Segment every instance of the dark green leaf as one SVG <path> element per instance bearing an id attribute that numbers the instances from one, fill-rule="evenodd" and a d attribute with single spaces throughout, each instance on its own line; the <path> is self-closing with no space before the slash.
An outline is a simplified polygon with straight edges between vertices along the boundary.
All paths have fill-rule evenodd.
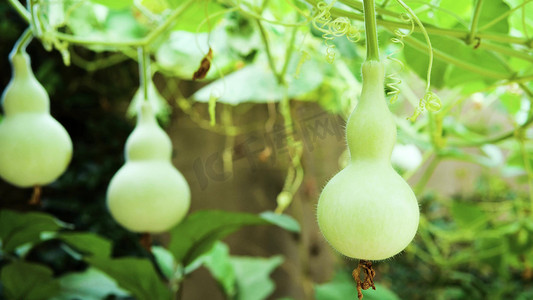
<path id="1" fill-rule="evenodd" d="M 128 291 L 137 299 L 171 299 L 171 293 L 157 273 L 150 261 L 146 259 L 136 258 L 124 258 L 114 259 L 98 257 L 85 258 L 93 266 L 101 270 L 115 280 L 120 287 Z"/>
<path id="2" fill-rule="evenodd" d="M 93 300 L 97 300 L 106 299 L 106 296 L 110 295 L 121 296 L 128 296 L 129 294 L 117 286 L 117 284 L 108 276 L 104 273 L 92 267 L 80 273 L 73 273 L 60 277 L 59 281 L 61 286 L 61 291 L 54 297 L 49 300 L 70 300 L 74 299 Z"/>
<path id="3" fill-rule="evenodd" d="M 7 252 L 11 252 L 17 247 L 27 243 L 33 243 L 40 240 L 40 234 L 45 231 L 56 231 L 67 226 L 67 224 L 47 214 L 37 212 L 23 213 L 7 210 L 0 210 L 0 237 L 2 249 Z"/>
<path id="4" fill-rule="evenodd" d="M 169 245 L 169 249 L 175 257 L 177 261 L 186 266 L 205 252 L 210 250 L 214 242 L 223 238 L 244 226 L 257 225 L 267 225 L 272 224 L 279 225 L 279 219 L 275 223 L 263 217 L 252 214 L 223 211 L 199 211 L 190 215 L 181 223 L 171 230 L 171 240 Z"/>
<path id="5" fill-rule="evenodd" d="M 283 258 L 280 256 L 275 256 L 270 258 L 242 257 L 231 257 L 230 261 L 235 272 L 237 288 L 237 300 L 258 300 L 265 299 L 274 291 L 275 285 L 268 275 L 283 262 Z"/>
<path id="6" fill-rule="evenodd" d="M 52 270 L 42 265 L 20 261 L 16 261 L 3 267 L 1 270 L 0 277 L 6 298 L 12 300 L 47 300 L 56 294 L 59 290 L 59 283 L 54 279 Z"/>
<path id="7" fill-rule="evenodd" d="M 69 245 L 82 254 L 86 254 L 105 258 L 111 256 L 112 247 L 112 243 L 108 240 L 93 233 L 71 232 L 65 232 L 57 235 L 57 238 L 60 239 Z"/>

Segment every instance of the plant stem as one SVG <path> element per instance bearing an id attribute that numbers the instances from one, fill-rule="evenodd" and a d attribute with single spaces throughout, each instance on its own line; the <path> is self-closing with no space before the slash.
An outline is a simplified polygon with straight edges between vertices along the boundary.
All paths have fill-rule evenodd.
<path id="1" fill-rule="evenodd" d="M 143 96 L 143 101 L 148 101 L 148 91 L 149 81 L 152 78 L 149 78 L 149 73 L 151 76 L 150 67 L 150 60 L 148 51 L 143 47 L 138 47 L 138 57 L 139 73 L 139 77 L 140 87 L 142 88 Z"/>
<path id="2" fill-rule="evenodd" d="M 367 56 L 366 61 L 380 61 L 379 55 L 378 38 L 377 33 L 377 29 L 374 0 L 363 0 L 364 19 L 365 25 L 366 36 L 367 44 Z"/>
<path id="3" fill-rule="evenodd" d="M 31 41 L 33 37 L 33 32 L 30 27 L 28 27 L 19 38 L 16 42 L 10 54 L 10 57 L 14 56 L 13 55 L 22 53 L 26 51 L 26 48 Z"/>
<path id="4" fill-rule="evenodd" d="M 260 31 L 261 38 L 263 42 L 270 67 L 276 79 L 279 84 L 283 83 L 283 78 L 280 77 L 277 71 L 275 63 L 271 52 L 270 49 L 268 38 L 265 31 L 263 26 L 262 25 L 260 20 L 256 20 L 256 23 Z"/>
<path id="5" fill-rule="evenodd" d="M 28 23 L 30 23 L 30 18 L 31 18 L 30 14 L 26 9 L 19 1 L 15 0 L 8 0 L 11 5 L 24 20 Z"/>
<path id="6" fill-rule="evenodd" d="M 292 30 L 288 47 L 287 48 L 285 55 L 285 61 L 281 71 L 279 75 L 279 77 L 283 79 L 287 71 L 292 55 L 292 53 L 294 49 L 294 44 L 296 36 L 298 29 L 299 28 L 295 27 Z"/>
<path id="7" fill-rule="evenodd" d="M 467 39 L 467 44 L 472 44 L 472 43 L 477 32 L 477 27 L 483 3 L 483 0 L 477 0 L 475 9 L 473 15 L 470 27 L 470 33 Z"/>
<path id="8" fill-rule="evenodd" d="M 518 140 L 523 161 L 526 172 L 529 192 L 530 208 L 530 215 L 533 215 L 533 171 L 531 167 L 529 156 L 525 146 L 524 137 L 525 131 L 524 133 L 523 128 L 519 128 L 517 134 L 519 135 Z"/>
<path id="9" fill-rule="evenodd" d="M 416 15 L 412 9 L 408 6 L 401 0 L 396 0 L 411 16 L 412 18 L 417 24 L 423 34 L 427 44 L 429 56 L 429 61 L 427 71 L 426 86 L 426 90 L 429 91 L 430 89 L 431 72 L 433 63 L 433 50 L 430 39 L 427 32 L 425 27 L 420 20 Z"/>

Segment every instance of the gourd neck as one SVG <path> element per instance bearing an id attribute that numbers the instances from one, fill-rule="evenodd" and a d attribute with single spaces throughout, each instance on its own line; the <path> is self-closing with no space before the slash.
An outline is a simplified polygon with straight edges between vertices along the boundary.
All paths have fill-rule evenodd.
<path id="1" fill-rule="evenodd" d="M 388 108 L 385 98 L 384 91 L 384 68 L 381 62 L 369 60 L 363 63 L 362 70 L 363 80 L 361 97 L 356 107 L 350 116 L 347 123 L 347 139 L 351 160 L 368 160 L 379 161 L 389 163 L 393 147 L 396 140 L 396 126 L 392 115 Z"/>
<path id="2" fill-rule="evenodd" d="M 137 118 L 137 124 L 134 130 L 126 142 L 126 160 L 131 161 L 157 160 L 170 161 L 172 153 L 172 145 L 169 137 L 158 124 L 155 117 L 150 104 L 145 100 L 140 106 Z"/>
<path id="3" fill-rule="evenodd" d="M 10 57 L 11 64 L 13 69 L 12 74 L 12 79 L 2 95 L 2 103 L 6 116 L 14 115 L 18 113 L 49 113 L 49 98 L 47 92 L 35 77 L 31 67 L 31 60 L 29 56 L 26 52 L 19 52 Z"/>

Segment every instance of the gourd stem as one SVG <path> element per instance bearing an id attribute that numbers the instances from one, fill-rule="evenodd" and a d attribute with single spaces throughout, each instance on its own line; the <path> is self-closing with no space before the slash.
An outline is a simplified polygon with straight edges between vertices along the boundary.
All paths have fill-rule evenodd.
<path id="1" fill-rule="evenodd" d="M 26 52 L 26 49 L 28 45 L 31 41 L 33 37 L 33 32 L 30 27 L 28 27 L 19 38 L 16 42 L 11 53 L 10 54 L 10 58 L 11 58 L 16 54 L 20 54 Z"/>
<path id="2" fill-rule="evenodd" d="M 149 80 L 151 80 L 151 78 L 149 78 L 149 74 L 151 74 L 150 69 L 150 61 L 148 51 L 146 51 L 145 47 L 138 47 L 138 57 L 139 71 L 139 75 L 140 87 L 142 88 L 143 98 L 144 101 L 148 101 L 148 92 Z"/>
<path id="3" fill-rule="evenodd" d="M 482 6 L 483 4 L 483 0 L 478 0 L 476 4 L 476 6 L 472 19 L 470 29 L 470 35 L 469 35 L 467 40 L 467 44 L 471 44 L 474 40 L 476 34 L 480 15 Z"/>
<path id="4" fill-rule="evenodd" d="M 379 52 L 377 32 L 377 27 L 375 11 L 375 7 L 374 0 L 363 0 L 364 19 L 365 25 L 366 36 L 367 44 L 367 56 L 366 60 L 368 61 L 372 60 L 373 61 L 380 61 L 379 56 Z"/>

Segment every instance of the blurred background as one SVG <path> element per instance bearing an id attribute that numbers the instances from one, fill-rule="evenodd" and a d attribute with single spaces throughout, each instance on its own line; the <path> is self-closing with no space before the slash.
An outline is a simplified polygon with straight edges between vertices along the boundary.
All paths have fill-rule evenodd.
<path id="1" fill-rule="evenodd" d="M 300 142 L 303 180 L 296 188 L 290 206 L 284 211 L 299 223 L 301 231 L 297 234 L 275 226 L 244 227 L 217 243 L 214 248 L 238 258 L 256 258 L 256 264 L 233 264 L 238 292 L 229 293 L 223 275 L 216 276 L 217 268 L 206 262 L 186 276 L 181 284 L 181 299 L 355 299 L 356 292 L 351 273 L 358 261 L 342 257 L 329 246 L 318 230 L 315 209 L 322 187 L 346 162 L 345 119 L 356 103 L 360 88 L 360 65 L 364 58 L 364 42 L 352 43 L 344 36 L 332 39 L 337 55 L 333 64 L 325 62 L 329 46 L 322 41 L 322 34 L 310 25 L 296 31 L 296 51 L 286 73 L 295 91 L 289 91 L 293 130 L 287 130 L 286 115 L 280 113 L 283 97 L 269 91 L 268 82 L 257 66 L 268 66 L 265 49 L 260 37 L 263 30 L 252 15 L 229 9 L 245 5 L 230 1 L 220 6 L 226 11 L 222 20 L 217 19 L 209 37 L 202 33 L 183 34 L 180 27 L 166 35 L 170 41 L 158 40 L 152 54 L 155 86 L 164 104 L 159 112 L 159 122 L 173 142 L 173 163 L 187 179 L 192 195 L 190 214 L 204 210 L 219 210 L 257 214 L 277 209 L 277 196 L 284 188 L 288 170 L 301 168 L 291 159 L 294 147 L 287 135 Z M 531 142 L 531 82 L 500 84 L 495 80 L 466 72 L 459 78 L 460 68 L 445 71 L 447 62 L 436 60 L 433 77 L 434 89 L 441 99 L 443 108 L 438 112 L 424 112 L 415 123 L 406 120 L 424 94 L 423 67 L 408 61 L 414 57 L 428 59 L 407 43 L 399 57 L 403 62 L 399 99 L 389 106 L 398 118 L 398 142 L 392 160 L 397 171 L 406 178 L 418 197 L 421 213 L 419 232 L 404 252 L 388 260 L 375 263 L 378 291 L 365 291 L 365 299 L 533 299 L 533 243 Z M 41 208 L 28 205 L 33 190 L 17 188 L 0 180 L 0 209 L 20 212 L 41 211 L 71 225 L 74 231 L 93 233 L 112 242 L 112 257 L 155 258 L 140 245 L 140 236 L 120 227 L 111 217 L 105 204 L 106 190 L 110 179 L 124 163 L 124 143 L 136 124 L 130 103 L 139 87 L 138 67 L 135 50 L 99 49 L 72 44 L 69 49 L 71 65 L 67 67 L 59 50 L 46 51 L 40 42 L 34 40 L 28 48 L 34 72 L 51 97 L 51 114 L 69 131 L 74 147 L 74 155 L 68 170 L 54 183 L 43 188 Z M 79 7 L 73 9 L 68 31 L 77 36 L 117 31 L 133 37 L 141 36 L 153 25 L 134 9 L 105 7 L 86 0 L 93 12 L 109 8 L 105 23 L 96 23 L 88 12 L 83 20 Z M 56 278 L 87 270 L 88 264 L 65 249 L 62 240 L 44 238 L 21 256 L 26 261 L 48 266 Z M 8 53 L 27 25 L 6 1 L 0 4 L 0 89 L 4 89 L 11 77 Z M 269 34 L 272 55 L 283 55 L 291 30 L 263 22 Z M 209 72 L 206 80 L 192 81 L 190 77 L 206 52 L 204 38 L 214 50 L 214 69 Z M 292 16 L 291 7 L 271 2 L 264 7 L 265 17 L 302 20 Z M 391 54 L 396 50 L 390 30 L 379 33 L 384 54 Z M 447 7 L 468 20 L 475 3 Z M 425 21 L 442 10 L 425 9 L 423 4 L 405 1 L 415 6 Z M 240 81 L 228 74 L 244 66 L 256 66 L 247 70 L 249 82 Z M 132 299 L 127 293 L 110 290 L 109 295 L 97 296 L 93 299 Z M 213 94 L 217 94 L 216 125 L 210 125 L 210 104 Z M 154 245 L 166 247 L 170 238 L 169 234 L 154 235 Z M 259 287 L 247 284 L 245 278 L 260 276 Z M 0 267 L 7 265 L 11 259 L 7 252 L 0 256 Z M 511 58 L 503 57 L 512 68 L 520 65 Z M 473 64 L 485 58 L 486 53 L 470 59 Z M 513 1 L 502 2 L 509 11 Z M 507 33 L 514 24 L 509 16 Z M 295 0 L 296 7 L 309 8 Z M 436 38 L 436 47 L 446 44 Z M 530 62 L 523 70 L 532 70 Z M 217 78 L 225 76 L 225 84 Z"/>

